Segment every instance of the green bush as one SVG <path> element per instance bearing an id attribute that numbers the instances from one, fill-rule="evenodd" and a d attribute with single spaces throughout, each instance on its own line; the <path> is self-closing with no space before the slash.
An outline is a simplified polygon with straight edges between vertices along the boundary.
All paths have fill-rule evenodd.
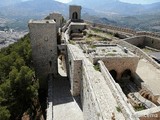
<path id="1" fill-rule="evenodd" d="M 14 118 L 20 119 L 25 111 L 31 107 L 33 103 L 32 98 L 37 98 L 38 100 L 38 81 L 34 79 L 35 74 L 34 69 L 32 66 L 31 48 L 29 38 L 27 34 L 25 37 L 21 39 L 17 42 L 11 45 L 6 48 L 1 49 L 0 54 L 0 120 L 16 119 Z"/>

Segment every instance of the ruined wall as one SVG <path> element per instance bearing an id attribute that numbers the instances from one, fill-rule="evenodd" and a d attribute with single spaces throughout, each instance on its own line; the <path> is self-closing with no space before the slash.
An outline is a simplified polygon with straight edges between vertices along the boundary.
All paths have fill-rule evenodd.
<path id="1" fill-rule="evenodd" d="M 138 118 L 134 117 L 134 114 L 135 112 L 131 104 L 126 101 L 128 101 L 122 90 L 118 84 L 119 83 L 116 83 L 112 77 L 109 72 L 106 68 L 103 62 L 101 61 L 99 61 L 101 72 L 105 79 L 107 83 L 107 84 L 112 92 L 114 97 L 116 100 L 125 118 L 125 119 L 130 120 L 139 120 Z"/>
<path id="2" fill-rule="evenodd" d="M 136 71 L 137 66 L 138 64 L 139 58 L 138 56 L 132 57 L 116 57 L 112 56 L 114 57 L 98 57 L 94 58 L 90 57 L 93 64 L 96 64 L 98 60 L 102 60 L 109 71 L 114 70 L 117 72 L 117 78 L 116 78 L 117 80 L 121 79 L 122 73 L 126 70 L 130 70 L 133 75 Z"/>
<path id="3" fill-rule="evenodd" d="M 43 20 L 41 21 L 30 21 L 29 24 L 30 37 L 32 49 L 32 53 L 34 65 L 36 72 L 37 77 L 40 79 L 40 88 L 42 88 L 46 89 L 47 85 L 46 79 L 49 73 L 54 73 L 52 74 L 57 75 L 57 40 L 56 25 L 54 21 L 52 20 Z"/>
<path id="4" fill-rule="evenodd" d="M 145 37 L 144 44 L 146 46 L 150 46 L 148 47 L 154 48 L 160 50 L 160 39 L 151 37 Z"/>
<path id="5" fill-rule="evenodd" d="M 121 40 L 122 41 L 118 41 L 117 44 L 122 45 L 120 46 L 125 47 L 134 53 L 141 58 L 144 58 L 149 61 L 152 65 L 158 69 L 160 69 L 160 65 L 154 60 L 150 57 L 144 52 L 139 48 L 125 41 Z"/>
<path id="6" fill-rule="evenodd" d="M 125 41 L 136 46 L 143 47 L 144 47 L 144 44 L 145 36 L 140 36 L 136 37 L 133 37 L 125 39 L 123 40 Z"/>
<path id="7" fill-rule="evenodd" d="M 109 57 L 111 58 L 107 58 L 103 60 L 102 58 L 102 60 L 109 71 L 114 70 L 117 72 L 117 79 L 121 79 L 122 75 L 122 73 L 126 70 L 130 70 L 132 73 L 133 75 L 136 71 L 136 69 L 138 64 L 139 58 L 137 57 L 125 57 L 127 58 L 123 57 L 117 57 L 113 58 L 115 57 Z"/>
<path id="8" fill-rule="evenodd" d="M 160 39 L 147 36 L 137 36 L 139 37 L 134 37 L 125 39 L 124 41 L 128 42 L 129 43 L 138 47 L 143 47 L 148 46 L 152 48 L 160 50 Z"/>

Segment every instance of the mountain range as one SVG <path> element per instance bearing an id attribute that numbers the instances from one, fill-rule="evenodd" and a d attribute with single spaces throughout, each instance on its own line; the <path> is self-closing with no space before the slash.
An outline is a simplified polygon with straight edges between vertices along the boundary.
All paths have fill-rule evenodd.
<path id="1" fill-rule="evenodd" d="M 132 4 L 121 2 L 118 0 L 100 0 L 102 1 L 96 0 L 73 0 L 68 4 L 66 4 L 52 0 L 31 0 L 27 1 L 17 0 L 7 0 L 11 2 L 5 2 L 6 0 L 0 0 L 0 18 L 10 19 L 10 21 L 5 24 L 10 27 L 13 27 L 17 29 L 26 29 L 27 27 L 27 23 L 29 19 L 41 19 L 47 16 L 49 13 L 54 12 L 59 12 L 63 14 L 67 19 L 68 15 L 68 5 L 71 4 L 81 5 L 83 7 L 82 12 L 82 16 L 84 19 L 91 20 L 95 22 L 98 22 L 108 24 L 124 26 L 130 27 L 135 29 L 139 29 L 140 28 L 136 28 L 139 23 L 142 27 L 140 29 L 147 28 L 147 30 L 151 30 L 152 29 L 145 27 L 148 26 L 156 28 L 159 28 L 160 24 L 159 20 L 160 16 L 160 2 L 158 3 L 150 4 L 146 5 L 138 4 Z M 148 24 L 150 25 L 146 25 L 146 21 Z M 155 18 L 153 17 L 156 16 Z"/>
<path id="2" fill-rule="evenodd" d="M 135 4 L 125 3 L 118 0 L 100 0 L 102 1 L 96 0 L 73 0 L 68 4 L 78 4 L 84 6 L 84 7 L 100 11 L 102 12 L 107 11 L 107 13 L 111 13 L 123 15 L 129 15 L 146 14 L 152 14 L 156 12 L 160 12 L 160 2 L 158 3 L 149 4 L 145 5 L 141 4 Z"/>

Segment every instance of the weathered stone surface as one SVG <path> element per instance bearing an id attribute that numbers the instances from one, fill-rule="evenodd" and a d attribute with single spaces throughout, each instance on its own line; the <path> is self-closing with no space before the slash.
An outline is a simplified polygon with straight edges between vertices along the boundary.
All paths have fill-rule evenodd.
<path id="1" fill-rule="evenodd" d="M 31 20 L 29 23 L 30 37 L 31 38 L 32 54 L 33 58 L 34 66 L 36 70 L 37 77 L 40 78 L 40 88 L 46 88 L 47 86 L 47 79 L 48 74 L 53 73 L 55 76 L 57 73 L 57 40 L 56 23 L 52 20 L 47 20 L 35 21 Z"/>

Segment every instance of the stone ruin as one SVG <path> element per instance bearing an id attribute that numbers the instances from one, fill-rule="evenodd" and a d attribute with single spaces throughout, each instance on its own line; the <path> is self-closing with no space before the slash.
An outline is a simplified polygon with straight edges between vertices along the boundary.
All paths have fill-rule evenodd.
<path id="1" fill-rule="evenodd" d="M 40 89 L 47 91 L 48 95 L 47 120 L 65 119 L 63 118 L 58 118 L 57 112 L 62 116 L 68 114 L 67 112 L 74 112 L 77 110 L 76 114 L 71 114 L 71 116 L 66 116 L 66 120 L 78 119 L 80 120 L 87 119 L 94 120 L 101 119 L 116 120 L 114 119 L 123 120 L 125 119 L 130 120 L 152 120 L 160 119 L 160 91 L 158 87 L 160 76 L 160 65 L 157 63 L 143 51 L 137 47 L 140 44 L 149 44 L 150 40 L 154 41 L 158 44 L 153 44 L 153 49 L 160 49 L 154 46 L 159 46 L 159 38 L 154 34 L 145 32 L 145 36 L 145 40 L 137 41 L 137 35 L 142 35 L 142 33 L 129 29 L 116 27 L 108 25 L 94 24 L 85 21 L 81 19 L 81 6 L 76 6 L 72 5 L 69 9 L 69 20 L 65 23 L 63 23 L 63 16 L 59 13 L 53 13 L 49 15 L 49 20 L 29 20 L 29 27 L 32 49 L 33 61 L 37 76 L 40 82 Z M 65 96 L 65 91 L 62 93 L 57 91 L 67 82 L 69 82 L 67 89 L 70 88 L 70 90 Z M 73 103 L 67 111 L 66 104 L 62 102 L 65 99 L 69 106 L 73 101 L 76 106 L 74 106 L 75 110 L 71 110 Z M 153 72 L 156 76 L 151 75 L 149 80 L 146 78 L 146 74 L 144 75 L 143 71 Z M 65 108 L 59 108 L 55 105 L 59 104 L 54 102 L 58 100 L 58 101 L 61 106 Z M 58 84 L 63 78 L 68 79 L 64 83 Z M 79 105 L 74 101 L 76 101 L 75 97 L 79 97 Z M 71 94 L 71 100 L 64 97 Z M 121 37 L 119 38 L 113 35 L 118 33 Z M 156 38 L 148 39 L 146 36 L 151 36 Z M 63 96 L 62 101 L 56 96 Z M 58 72 L 65 73 L 65 76 L 63 76 Z M 157 83 L 153 82 L 154 78 Z M 151 69 L 146 69 L 147 67 Z M 61 111 L 57 111 L 61 109 Z"/>

